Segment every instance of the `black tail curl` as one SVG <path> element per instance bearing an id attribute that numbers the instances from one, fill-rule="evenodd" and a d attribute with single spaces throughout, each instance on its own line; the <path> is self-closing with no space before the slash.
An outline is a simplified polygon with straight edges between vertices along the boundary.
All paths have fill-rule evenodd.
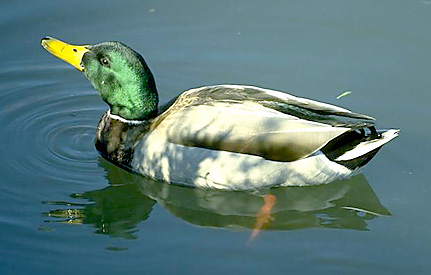
<path id="1" fill-rule="evenodd" d="M 377 131 L 374 126 L 349 131 L 332 140 L 320 150 L 325 154 L 327 158 L 352 170 L 363 166 L 369 162 L 379 150 L 380 147 L 373 150 L 357 158 L 349 160 L 340 161 L 336 161 L 336 159 L 345 153 L 353 149 L 358 145 L 363 142 L 379 139 L 383 131 Z"/>

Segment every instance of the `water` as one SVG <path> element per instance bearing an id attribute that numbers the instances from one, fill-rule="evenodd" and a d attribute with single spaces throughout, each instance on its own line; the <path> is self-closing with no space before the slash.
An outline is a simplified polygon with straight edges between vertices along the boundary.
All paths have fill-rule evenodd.
<path id="1" fill-rule="evenodd" d="M 271 1 L 220 1 L 212 2 L 192 1 L 165 2 L 155 1 L 117 1 L 64 3 L 49 1 L 17 1 L 1 4 L 0 15 L 0 164 L 0 274 L 105 273 L 250 273 L 389 274 L 399 273 L 426 274 L 430 272 L 430 192 L 428 170 L 430 147 L 428 143 L 430 114 L 429 108 L 431 80 L 431 6 L 429 1 Z M 106 106 L 80 73 L 46 53 L 38 44 L 45 34 L 76 44 L 95 43 L 108 40 L 120 40 L 143 54 L 155 75 L 162 104 L 185 89 L 205 85 L 227 83 L 247 84 L 287 91 L 302 96 L 336 104 L 377 117 L 380 128 L 401 128 L 401 135 L 382 150 L 360 175 L 347 181 L 309 188 L 279 188 L 271 191 L 278 196 L 272 219 L 255 240 L 249 243 L 255 215 L 262 203 L 261 194 L 199 190 L 173 186 L 131 175 L 104 161 L 94 149 L 93 140 L 96 125 Z M 349 89 L 353 93 L 338 100 L 336 96 Z"/>

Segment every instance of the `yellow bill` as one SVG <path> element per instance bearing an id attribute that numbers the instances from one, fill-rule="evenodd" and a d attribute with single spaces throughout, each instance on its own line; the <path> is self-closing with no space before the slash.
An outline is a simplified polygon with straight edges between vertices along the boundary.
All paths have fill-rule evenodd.
<path id="1" fill-rule="evenodd" d="M 59 58 L 70 64 L 80 71 L 84 71 L 84 67 L 81 65 L 83 56 L 89 49 L 89 45 L 83 45 L 79 46 L 75 45 L 71 45 L 57 39 L 49 37 L 46 37 L 41 40 L 42 47 L 50 53 Z"/>

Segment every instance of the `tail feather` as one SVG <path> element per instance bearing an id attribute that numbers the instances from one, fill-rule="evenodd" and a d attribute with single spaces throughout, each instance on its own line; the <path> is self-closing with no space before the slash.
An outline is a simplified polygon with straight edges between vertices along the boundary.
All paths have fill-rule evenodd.
<path id="1" fill-rule="evenodd" d="M 353 149 L 346 152 L 342 155 L 336 158 L 335 161 L 344 161 L 353 159 L 357 158 L 374 150 L 379 148 L 394 138 L 398 136 L 398 134 L 399 130 L 389 130 L 379 134 L 378 138 L 376 139 L 372 139 L 368 141 L 365 141 L 360 143 L 355 147 Z"/>
<path id="2" fill-rule="evenodd" d="M 371 127 L 367 133 L 364 129 L 349 132 L 328 143 L 322 150 L 322 151 L 329 159 L 349 168 L 352 169 L 358 168 L 363 166 L 370 161 L 382 146 L 394 138 L 398 136 L 399 130 L 392 129 L 384 131 L 376 131 L 374 127 Z"/>

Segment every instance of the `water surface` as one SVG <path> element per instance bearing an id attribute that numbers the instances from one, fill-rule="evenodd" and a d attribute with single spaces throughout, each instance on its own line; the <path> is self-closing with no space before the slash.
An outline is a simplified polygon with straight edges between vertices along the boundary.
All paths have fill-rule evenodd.
<path id="1" fill-rule="evenodd" d="M 427 210 L 431 208 L 428 170 L 430 147 L 428 142 L 430 114 L 429 108 L 431 80 L 431 4 L 427 1 L 232 1 L 203 2 L 117 1 L 61 3 L 43 0 L 3 3 L 0 12 L 0 123 L 0 200 L 0 274 L 93 273 L 244 273 L 359 274 L 429 273 L 430 235 L 431 218 Z M 278 196 L 272 219 L 253 242 L 248 243 L 256 214 L 263 202 L 261 193 L 211 191 L 172 186 L 127 173 L 103 160 L 93 147 L 94 132 L 100 117 L 107 107 L 80 73 L 47 53 L 38 44 L 45 34 L 76 44 L 90 44 L 108 40 L 122 41 L 142 53 L 154 73 L 162 104 L 186 89 L 203 85 L 228 83 L 247 84 L 276 89 L 342 106 L 377 117 L 379 128 L 401 128 L 401 135 L 382 150 L 360 175 L 349 180 L 308 188 L 278 188 L 270 191 Z M 338 100 L 336 96 L 349 89 L 353 93 Z"/>

